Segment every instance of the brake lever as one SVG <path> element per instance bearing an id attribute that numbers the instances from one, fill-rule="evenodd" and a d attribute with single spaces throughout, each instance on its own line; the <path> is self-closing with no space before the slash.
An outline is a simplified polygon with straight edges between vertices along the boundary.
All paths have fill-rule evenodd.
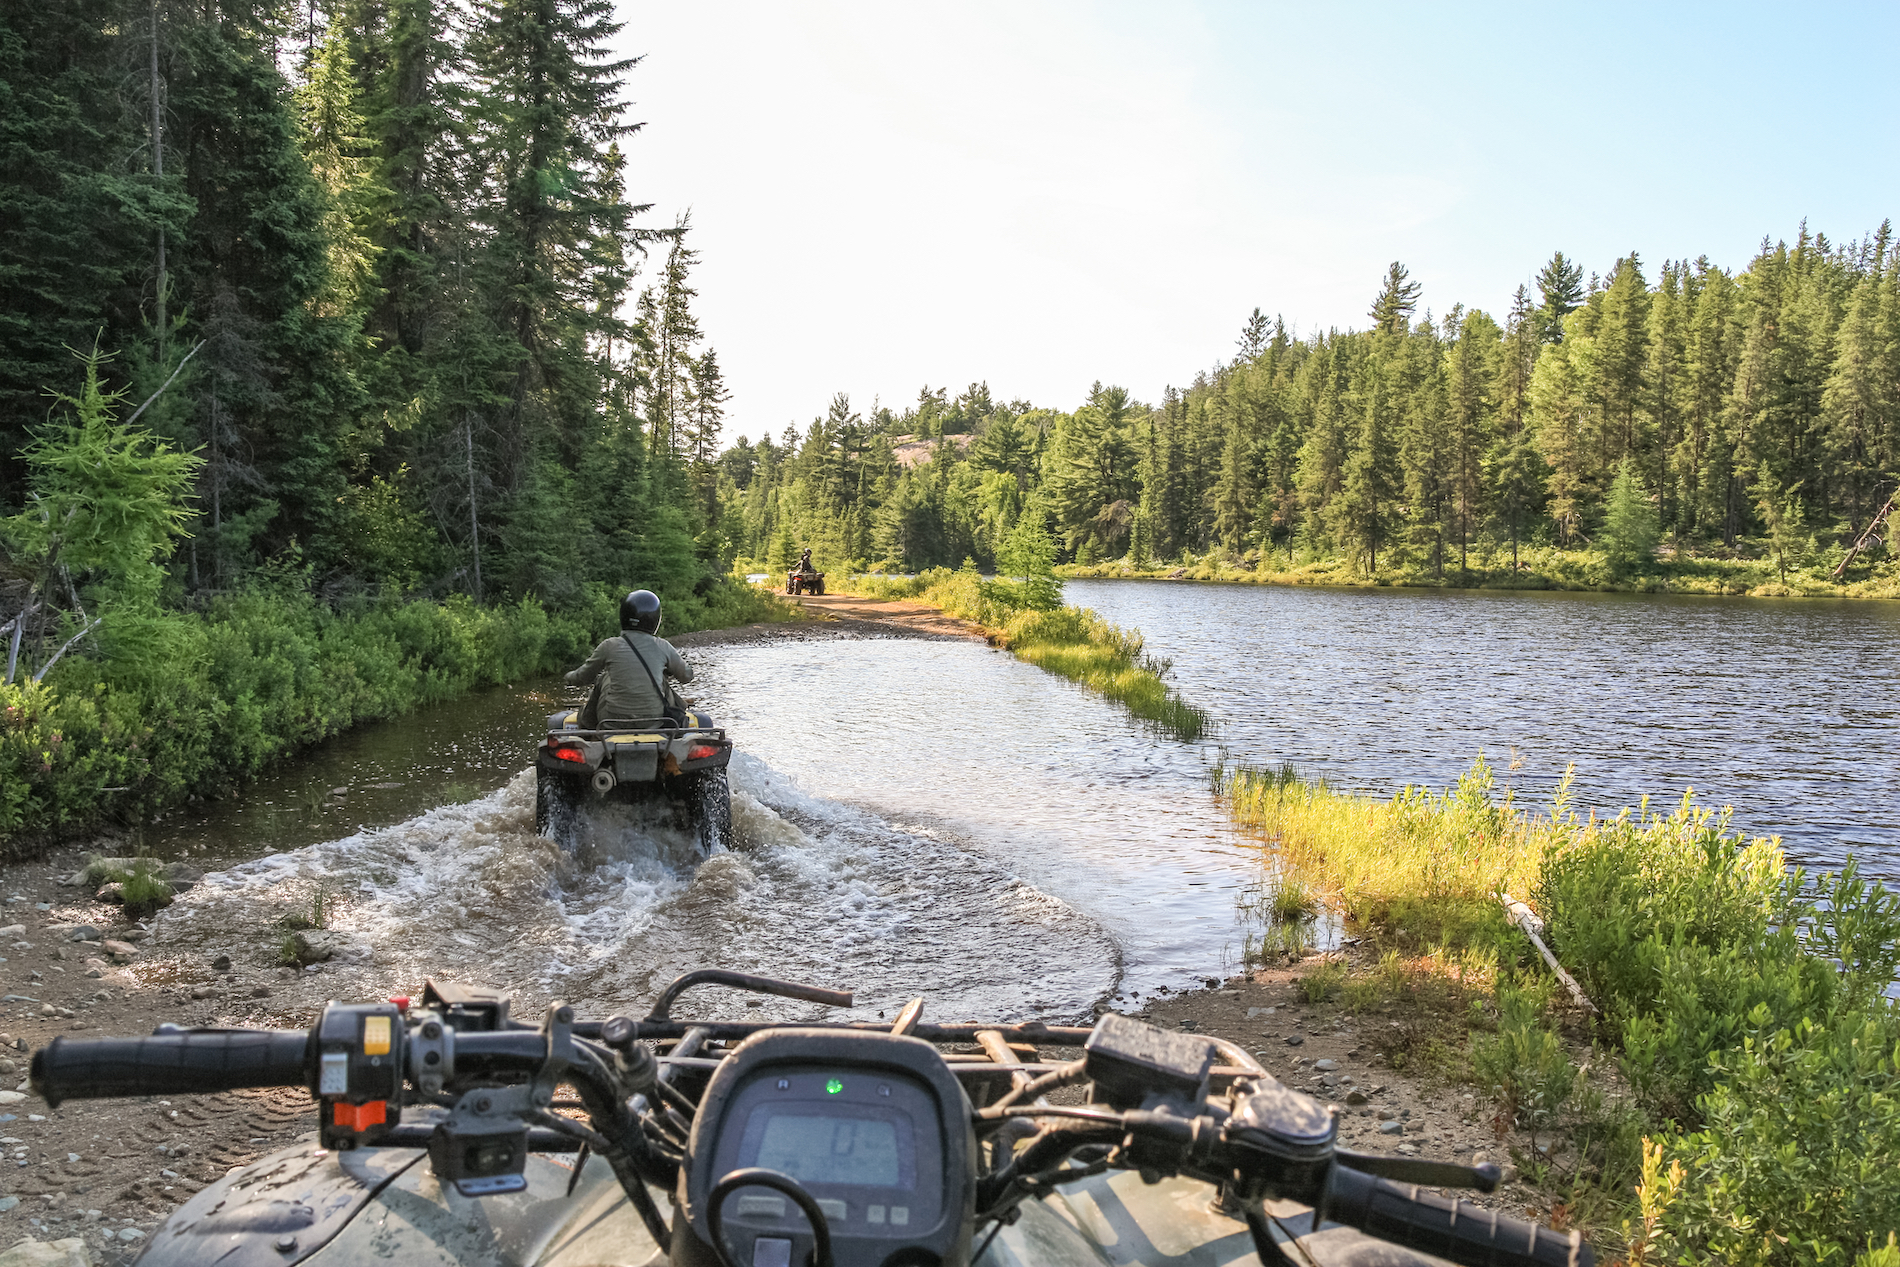
<path id="1" fill-rule="evenodd" d="M 1362 1153 L 1343 1148 L 1334 1148 L 1334 1158 L 1339 1165 L 1380 1178 L 1431 1187 L 1468 1188 L 1487 1194 L 1496 1190 L 1502 1177 L 1501 1168 L 1493 1162 L 1472 1167 L 1420 1158 Z"/>

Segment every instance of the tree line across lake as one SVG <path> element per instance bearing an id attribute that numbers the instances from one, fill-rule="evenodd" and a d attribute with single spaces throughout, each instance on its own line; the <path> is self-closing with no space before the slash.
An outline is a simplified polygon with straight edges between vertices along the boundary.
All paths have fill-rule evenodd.
<path id="1" fill-rule="evenodd" d="M 1040 515 L 1069 562 L 1144 567 L 1209 558 L 1255 568 L 1325 562 L 1368 575 L 1392 568 L 1443 578 L 1483 565 L 1515 567 L 1526 547 L 1594 552 L 1612 574 L 1656 567 L 1658 548 L 1674 559 L 1766 557 L 1785 570 L 1833 563 L 1879 512 L 1900 477 L 1900 247 L 1884 222 L 1872 236 L 1840 245 L 1803 226 L 1793 244 L 1767 242 L 1739 273 L 1701 259 L 1665 262 L 1651 274 L 1634 251 L 1591 277 L 1559 252 L 1517 293 L 1501 318 L 1457 304 L 1438 317 L 1419 311 L 1420 287 L 1394 262 L 1369 309 L 1367 329 L 1294 335 L 1256 308 L 1233 355 L 1151 405 L 1101 383 L 1071 412 L 993 400 L 985 383 L 955 396 L 926 388 L 911 407 L 857 412 L 844 394 L 803 431 L 729 449 L 720 459 L 724 503 L 739 514 L 724 530 L 740 554 L 779 564 L 793 541 L 816 541 L 831 562 L 915 569 L 972 559 L 989 566 L 1020 515 Z M 1874 566 L 1890 557 L 1879 547 L 1859 561 Z"/>

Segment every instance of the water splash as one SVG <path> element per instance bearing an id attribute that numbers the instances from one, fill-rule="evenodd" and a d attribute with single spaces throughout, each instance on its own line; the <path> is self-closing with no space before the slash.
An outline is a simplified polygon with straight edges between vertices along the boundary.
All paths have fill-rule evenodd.
<path id="1" fill-rule="evenodd" d="M 643 820 L 634 807 L 614 806 L 595 818 L 571 854 L 533 832 L 534 773 L 528 770 L 479 801 L 438 808 L 404 823 L 246 862 L 211 875 L 161 915 L 153 934 L 154 968 L 170 962 L 186 980 L 221 952 L 247 980 L 276 971 L 284 939 L 321 890 L 341 950 L 331 962 L 282 980 L 272 1006 L 314 1007 L 324 999 L 414 994 L 428 975 L 507 989 L 524 1017 L 560 996 L 590 1015 L 639 1011 L 673 976 L 695 967 L 718 966 L 855 990 L 860 1018 L 891 1011 L 912 995 L 925 995 L 935 1018 L 1080 1017 L 1115 984 L 1117 948 L 1092 920 L 957 843 L 900 830 L 876 815 L 812 795 L 764 763 L 741 754 L 733 764 L 734 849 L 699 862 L 684 835 Z M 782 1020 L 818 1014 L 810 1005 L 774 1000 L 761 1009 L 728 992 L 708 991 L 690 1001 L 695 1014 L 737 1016 L 749 1009 Z"/>

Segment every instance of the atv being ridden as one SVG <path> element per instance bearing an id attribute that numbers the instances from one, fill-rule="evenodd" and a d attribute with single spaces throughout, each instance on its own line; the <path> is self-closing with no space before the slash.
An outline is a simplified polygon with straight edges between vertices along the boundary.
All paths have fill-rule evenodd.
<path id="1" fill-rule="evenodd" d="M 694 836 L 702 858 L 731 842 L 731 808 L 727 771 L 733 748 L 723 728 L 700 724 L 699 715 L 686 711 L 684 725 L 665 718 L 642 720 L 601 720 L 595 729 L 581 729 L 579 709 L 549 714 L 547 735 L 537 753 L 536 833 L 566 844 L 571 843 L 576 816 L 596 805 L 612 802 L 658 807 L 671 825 Z"/>
<path id="2" fill-rule="evenodd" d="M 807 564 L 804 569 L 791 571 L 787 574 L 786 595 L 810 594 L 822 596 L 825 591 L 825 574 L 812 569 Z"/>

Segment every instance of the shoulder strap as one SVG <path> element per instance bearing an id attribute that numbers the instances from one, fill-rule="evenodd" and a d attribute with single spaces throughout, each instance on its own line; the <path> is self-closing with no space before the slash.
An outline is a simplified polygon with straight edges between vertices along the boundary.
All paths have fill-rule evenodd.
<path id="1" fill-rule="evenodd" d="M 631 631 L 623 631 L 623 638 L 647 675 L 656 692 L 663 716 L 668 708 L 668 694 L 655 675 L 631 637 Z"/>

